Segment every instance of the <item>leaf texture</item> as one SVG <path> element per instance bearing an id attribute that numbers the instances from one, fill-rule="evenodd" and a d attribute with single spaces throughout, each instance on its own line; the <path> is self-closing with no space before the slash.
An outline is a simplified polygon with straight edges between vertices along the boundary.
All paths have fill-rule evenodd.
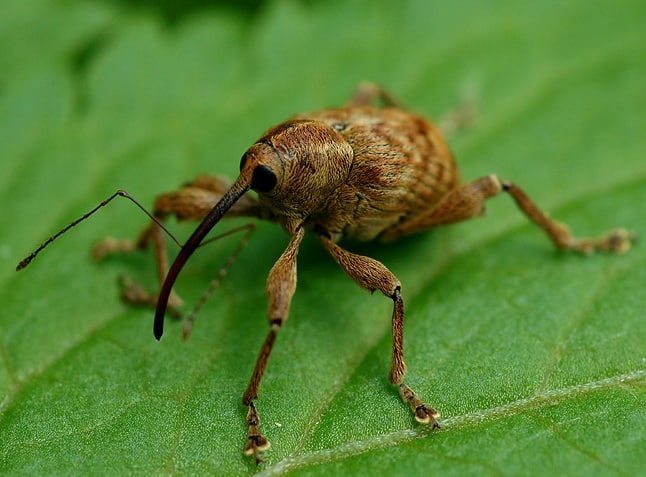
<path id="1" fill-rule="evenodd" d="M 407 314 L 405 343 L 410 385 L 442 413 L 441 429 L 432 433 L 416 424 L 387 379 L 390 353 L 390 301 L 356 288 L 311 237 L 304 241 L 299 257 L 299 283 L 287 325 L 281 331 L 257 401 L 265 433 L 273 445 L 259 468 L 240 455 L 246 431 L 241 397 L 266 331 L 264 281 L 288 240 L 279 227 L 262 223 L 222 285 L 201 312 L 190 340 L 181 342 L 181 324 L 170 322 L 160 344 L 152 338 L 152 312 L 125 306 L 118 299 L 117 277 L 123 274 L 155 287 L 154 257 L 143 252 L 94 264 L 87 255 L 93 243 L 106 236 L 133 237 L 147 219 L 126 201 L 113 204 L 66 235 L 17 275 L 14 265 L 40 242 L 121 187 L 145 203 L 203 172 L 236 177 L 239 156 L 264 130 L 295 113 L 342 104 L 362 79 L 384 85 L 414 110 L 436 119 L 467 98 L 478 103 L 478 119 L 450 140 L 465 181 L 493 172 L 520 185 L 544 208 L 584 236 L 623 226 L 645 237 L 646 171 L 646 35 L 643 2 L 431 2 L 268 2 L 250 17 L 217 6 L 200 8 L 168 24 L 157 11 L 114 2 L 26 0 L 5 7 L 0 23 L 0 71 L 0 199 L 4 224 L 0 233 L 0 475 L 429 475 L 637 475 L 646 463 L 644 439 L 646 383 L 645 254 L 642 242 L 626 255 L 582 257 L 557 253 L 505 196 L 490 201 L 486 218 L 432 231 L 387 246 L 347 244 L 349 248 L 383 261 L 402 281 Z M 223 240 L 198 252 L 178 282 L 178 291 L 189 304 L 196 301 L 234 248 L 234 240 Z M 192 225 L 169 222 L 181 238 L 189 235 Z"/>

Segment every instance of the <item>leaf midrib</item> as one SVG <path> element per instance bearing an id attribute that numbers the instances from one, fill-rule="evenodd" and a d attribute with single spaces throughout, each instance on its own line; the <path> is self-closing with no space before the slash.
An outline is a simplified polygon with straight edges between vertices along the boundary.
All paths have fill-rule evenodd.
<path id="1" fill-rule="evenodd" d="M 435 433 L 444 433 L 462 428 L 475 426 L 487 422 L 524 413 L 528 411 L 552 406 L 553 403 L 622 386 L 646 382 L 646 369 L 640 369 L 628 373 L 612 376 L 599 380 L 538 393 L 503 405 L 483 410 L 478 410 L 462 415 L 450 417 L 442 421 L 440 430 L 433 430 L 427 427 L 420 426 L 371 437 L 363 440 L 347 442 L 332 448 L 296 455 L 286 458 L 255 475 L 265 477 L 281 475 L 298 468 L 326 463 L 345 459 L 374 450 L 388 447 L 418 439 L 424 439 Z"/>

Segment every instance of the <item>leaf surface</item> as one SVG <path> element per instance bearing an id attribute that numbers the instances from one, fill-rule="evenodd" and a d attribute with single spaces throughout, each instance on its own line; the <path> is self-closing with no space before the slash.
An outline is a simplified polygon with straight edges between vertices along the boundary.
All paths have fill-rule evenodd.
<path id="1" fill-rule="evenodd" d="M 202 172 L 236 176 L 239 156 L 263 131 L 294 113 L 342 104 L 361 79 L 381 83 L 413 109 L 436 119 L 466 98 L 477 98 L 478 119 L 450 140 L 466 181 L 493 172 L 522 186 L 542 207 L 584 236 L 623 226 L 645 237 L 646 169 L 646 37 L 643 2 L 453 2 L 442 5 L 423 2 L 269 2 L 251 19 L 217 8 L 198 11 L 168 26 L 155 13 L 102 2 L 14 1 L 0 19 L 0 60 L 0 196 L 4 225 L 0 231 L 0 473 L 7 475 L 190 475 L 366 475 L 386 472 L 390 475 L 635 475 L 643 468 L 646 382 L 645 255 L 643 243 L 624 255 L 583 257 L 557 253 L 505 196 L 490 201 L 486 218 L 424 233 L 387 246 L 347 244 L 349 248 L 381 260 L 402 280 L 407 313 L 405 343 L 410 385 L 442 412 L 442 430 L 431 432 L 416 424 L 388 381 L 391 301 L 362 292 L 341 272 L 312 238 L 305 239 L 299 257 L 299 283 L 288 323 L 280 334 L 257 401 L 265 434 L 274 444 L 259 468 L 240 455 L 246 430 L 240 399 L 266 331 L 264 284 L 268 271 L 289 240 L 277 226 L 262 223 L 222 285 L 201 312 L 190 340 L 181 342 L 181 324 L 169 322 L 160 344 L 152 338 L 152 313 L 120 304 L 116 282 L 121 274 L 155 287 L 154 257 L 143 252 L 95 263 L 87 256 L 92 243 L 106 236 L 134 237 L 147 221 L 129 202 L 116 202 L 60 239 L 23 271 L 14 273 L 15 264 L 39 243 L 121 187 L 145 204 Z M 178 290 L 187 303 L 195 303 L 236 245 L 229 238 L 199 251 L 178 281 Z M 170 221 L 171 228 L 185 238 L 193 226 Z"/>

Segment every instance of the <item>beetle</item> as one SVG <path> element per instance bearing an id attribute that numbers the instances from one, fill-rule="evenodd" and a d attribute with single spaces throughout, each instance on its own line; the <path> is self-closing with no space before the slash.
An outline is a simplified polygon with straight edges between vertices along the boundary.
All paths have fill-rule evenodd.
<path id="1" fill-rule="evenodd" d="M 392 363 L 389 375 L 390 382 L 398 387 L 402 400 L 409 404 L 416 420 L 437 428 L 439 412 L 424 402 L 404 381 L 407 371 L 403 353 L 404 303 L 399 280 L 387 267 L 375 259 L 349 252 L 338 244 L 341 239 L 387 242 L 434 227 L 458 222 L 483 215 L 486 200 L 503 192 L 510 194 L 522 212 L 545 232 L 558 250 L 589 253 L 595 250 L 621 253 L 627 251 L 637 236 L 621 228 L 596 238 L 576 239 L 567 227 L 544 214 L 521 188 L 492 174 L 466 183 L 460 183 L 455 161 L 439 129 L 423 117 L 405 110 L 383 89 L 368 83 L 362 85 L 344 107 L 297 115 L 267 131 L 241 156 L 239 177 L 233 183 L 221 177 L 203 176 L 176 191 L 160 195 L 155 201 L 151 225 L 145 229 L 136 241 L 106 241 L 94 251 L 97 256 L 154 244 L 161 283 L 159 295 L 151 295 L 135 284 L 128 285 L 125 294 L 129 302 L 155 306 L 154 335 L 159 341 L 163 333 L 164 317 L 168 309 L 174 310 L 182 303 L 172 290 L 181 269 L 210 231 L 222 218 L 236 216 L 252 217 L 278 223 L 290 236 L 288 245 L 269 272 L 266 288 L 270 329 L 262 346 L 241 403 L 247 408 L 246 423 L 248 430 L 243 453 L 253 456 L 258 464 L 270 444 L 260 430 L 260 418 L 256 405 L 259 387 L 279 330 L 285 324 L 296 287 L 296 266 L 299 246 L 306 232 L 314 233 L 322 245 L 352 280 L 371 292 L 378 290 L 393 301 L 392 324 Z M 170 268 L 166 255 L 163 220 L 170 216 L 202 221 L 182 247 Z M 17 269 L 23 269 L 48 244 L 118 196 L 127 197 L 144 210 L 125 190 L 118 192 L 52 237 L 19 264 Z M 372 105 L 378 100 L 384 103 L 382 107 Z M 251 190 L 257 193 L 255 197 L 247 193 Z"/>

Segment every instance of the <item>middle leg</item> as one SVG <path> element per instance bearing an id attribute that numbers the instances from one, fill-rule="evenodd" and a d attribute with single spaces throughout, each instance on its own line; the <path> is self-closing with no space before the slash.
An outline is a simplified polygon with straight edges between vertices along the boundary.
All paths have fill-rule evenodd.
<path id="1" fill-rule="evenodd" d="M 107 238 L 98 243 L 92 250 L 93 259 L 99 260 L 116 253 L 128 253 L 137 249 L 144 250 L 152 243 L 154 248 L 157 273 L 160 283 L 164 283 L 169 267 L 164 234 L 170 235 L 181 248 L 181 245 L 162 224 L 170 216 L 174 216 L 179 220 L 201 221 L 217 203 L 230 187 L 231 183 L 228 179 L 203 175 L 179 189 L 179 190 L 159 195 L 155 200 L 152 214 L 141 207 L 152 219 L 150 223 L 138 236 L 136 240 Z M 126 303 L 136 306 L 156 307 L 157 295 L 149 292 L 141 285 L 126 278 L 121 280 L 122 291 L 121 296 Z M 256 199 L 248 194 L 239 199 L 229 211 L 227 217 L 238 216 L 266 218 L 262 208 Z M 178 310 L 183 302 L 173 290 L 169 299 L 169 309 L 176 319 L 181 316 Z M 246 235 L 241 242 L 241 246 L 249 239 Z"/>

